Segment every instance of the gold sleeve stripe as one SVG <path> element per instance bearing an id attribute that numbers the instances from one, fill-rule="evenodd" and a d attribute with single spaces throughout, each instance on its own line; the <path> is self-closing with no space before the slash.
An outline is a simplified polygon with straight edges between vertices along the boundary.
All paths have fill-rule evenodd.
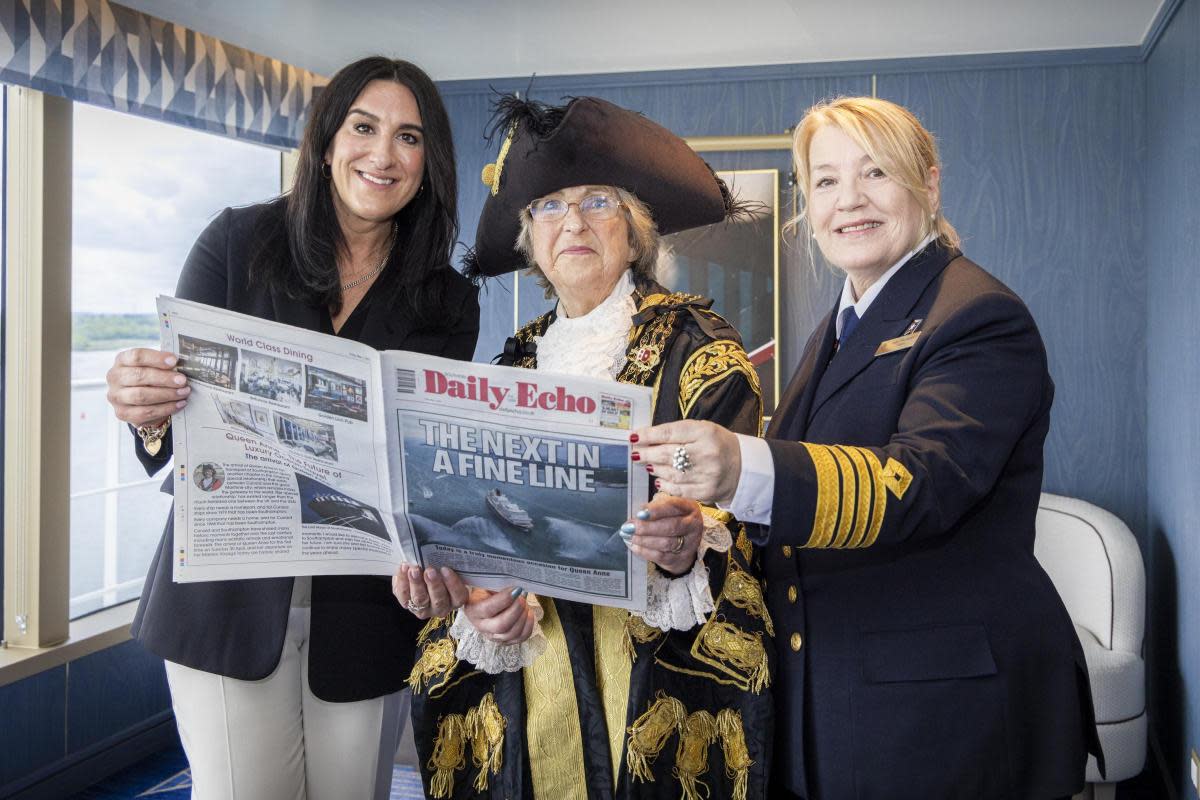
<path id="1" fill-rule="evenodd" d="M 839 488 L 839 478 L 837 465 L 827 446 L 804 443 L 812 460 L 817 479 L 817 498 L 811 535 L 805 547 L 827 547 L 832 540 L 836 519 Z"/>
<path id="2" fill-rule="evenodd" d="M 760 382 L 757 374 L 740 344 L 731 340 L 717 340 L 710 343 L 691 354 L 681 370 L 679 385 L 679 407 L 683 418 L 688 417 L 694 405 L 708 387 L 738 373 L 743 374 L 755 395 L 761 396 Z"/>
<path id="3" fill-rule="evenodd" d="M 851 531 L 852 518 L 857 496 L 863 487 L 857 483 L 854 469 L 848 457 L 841 448 L 834 446 L 829 449 L 836 462 L 841 482 L 839 522 L 837 527 L 835 536 L 830 545 L 835 548 L 843 548 Z"/>
<path id="4" fill-rule="evenodd" d="M 873 508 L 871 521 L 864 538 L 858 546 L 863 547 L 871 546 L 876 540 L 880 532 L 884 519 L 887 501 L 886 491 L 882 475 L 882 467 L 875 453 L 867 448 L 856 448 L 864 457 L 872 477 L 873 493 Z"/>
<path id="5" fill-rule="evenodd" d="M 886 469 L 874 451 L 865 447 L 803 443 L 812 459 L 817 483 L 813 525 L 809 540 L 804 546 L 810 548 L 852 548 L 869 547 L 877 540 L 885 519 L 889 492 L 901 500 L 913 477 L 901 463 L 889 457 Z"/>
<path id="6" fill-rule="evenodd" d="M 857 486 L 853 531 L 845 544 L 852 547 L 858 545 L 863 539 L 866 533 L 872 500 L 872 486 L 866 461 L 861 453 L 857 448 L 840 446 L 836 449 L 844 452 L 854 466 Z"/>

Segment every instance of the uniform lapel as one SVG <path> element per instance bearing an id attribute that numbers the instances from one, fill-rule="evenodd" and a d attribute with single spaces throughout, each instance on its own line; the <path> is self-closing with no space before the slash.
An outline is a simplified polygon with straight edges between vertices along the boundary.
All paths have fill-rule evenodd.
<path id="1" fill-rule="evenodd" d="M 876 350 L 881 342 L 899 335 L 907 323 L 909 313 L 930 283 L 959 252 L 939 247 L 935 241 L 914 256 L 892 276 L 877 298 L 870 305 L 856 329 L 833 358 L 822 377 L 818 378 L 814 397 L 804 419 L 809 422 L 828 399 L 861 372 L 874 360 Z"/>
<path id="2" fill-rule="evenodd" d="M 801 426 L 807 419 L 816 389 L 833 348 L 836 328 L 834 323 L 836 308 L 823 320 L 824 332 L 815 347 L 809 347 L 783 395 L 765 437 L 787 440 L 798 439 L 802 433 Z"/>

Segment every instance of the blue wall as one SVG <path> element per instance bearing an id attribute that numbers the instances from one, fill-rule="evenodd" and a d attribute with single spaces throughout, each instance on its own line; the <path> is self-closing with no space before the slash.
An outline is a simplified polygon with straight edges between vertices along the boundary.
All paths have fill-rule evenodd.
<path id="1" fill-rule="evenodd" d="M 1195 466 L 1200 448 L 1200 359 L 1195 351 L 1200 338 L 1200 42 L 1200 1 L 1184 0 L 1147 62 L 1147 159 L 1133 162 L 1146 171 L 1146 260 L 1149 265 L 1147 351 L 1148 407 L 1148 532 L 1149 642 L 1152 708 L 1171 779 L 1189 797 L 1188 748 L 1200 748 L 1200 597 L 1191 581 L 1200 577 L 1200 501 Z"/>
<path id="2" fill-rule="evenodd" d="M 98 756 L 114 770 L 124 766 L 121 755 L 111 756 L 112 749 L 140 735 L 153 734 L 155 727 L 171 721 L 170 702 L 162 660 L 147 653 L 136 642 L 126 642 L 0 688 L 0 798 L 46 780 L 54 782 L 57 773 Z M 60 792 L 42 789 L 41 796 L 57 796 Z M 92 773 L 102 775 L 108 773 L 104 763 Z M 164 741 L 161 733 L 154 737 L 155 742 Z"/>

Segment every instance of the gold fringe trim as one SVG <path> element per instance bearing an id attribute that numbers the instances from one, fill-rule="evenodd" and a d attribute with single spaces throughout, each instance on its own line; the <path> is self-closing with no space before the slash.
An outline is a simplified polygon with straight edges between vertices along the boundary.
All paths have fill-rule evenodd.
<path id="1" fill-rule="evenodd" d="M 660 691 L 656 695 L 656 699 L 647 711 L 638 718 L 628 729 L 627 761 L 632 779 L 650 782 L 654 780 L 650 765 L 660 753 L 670 736 L 680 730 L 687 718 L 687 710 L 680 701 Z"/>
<path id="2" fill-rule="evenodd" d="M 759 581 L 730 559 L 720 599 L 728 600 L 730 604 L 745 611 L 750 615 L 762 619 L 768 635 L 774 636 L 774 628 L 772 619 L 766 606 Z"/>
<path id="3" fill-rule="evenodd" d="M 645 644 L 653 641 L 663 636 L 663 631 L 647 623 L 639 616 L 635 614 L 630 614 L 624 626 L 624 634 L 622 642 L 622 649 L 630 658 L 631 662 L 636 661 L 636 649 L 635 644 Z"/>
<path id="4" fill-rule="evenodd" d="M 709 795 L 708 786 L 700 779 L 708 770 L 708 750 L 717 737 L 717 723 L 712 714 L 705 710 L 699 710 L 689 715 L 683 725 L 677 749 L 676 762 L 673 772 L 674 776 L 681 782 L 683 800 L 701 800 Z"/>
<path id="5" fill-rule="evenodd" d="M 489 692 L 483 698 L 478 706 L 469 710 L 465 718 L 466 733 L 471 742 L 473 763 L 480 770 L 473 784 L 476 791 L 483 792 L 488 789 L 488 774 L 497 775 L 502 767 L 504 738 L 506 722 L 495 701 L 494 694 Z"/>
<path id="6" fill-rule="evenodd" d="M 450 798 L 453 792 L 454 772 L 465 767 L 466 724 L 463 716 L 459 714 L 452 714 L 440 719 L 433 753 L 426 766 L 433 774 L 430 787 L 433 798 Z"/>
<path id="7" fill-rule="evenodd" d="M 733 800 L 746 800 L 748 791 L 748 779 L 749 769 L 755 762 L 750 758 L 745 741 L 744 728 L 740 711 L 727 708 L 718 712 L 716 719 L 716 725 L 724 755 L 726 775 L 734 783 Z"/>
<path id="8" fill-rule="evenodd" d="M 697 660 L 717 668 L 739 680 L 745 690 L 759 693 L 770 684 L 769 664 L 761 633 L 747 633 L 732 624 L 713 618 L 703 626 L 693 645 L 692 654 Z"/>
<path id="9" fill-rule="evenodd" d="M 412 691 L 419 694 L 427 686 L 432 686 L 433 678 L 442 675 L 447 676 L 457 663 L 456 652 L 456 642 L 448 637 L 431 643 L 423 649 L 420 656 L 413 667 L 407 682 Z"/>

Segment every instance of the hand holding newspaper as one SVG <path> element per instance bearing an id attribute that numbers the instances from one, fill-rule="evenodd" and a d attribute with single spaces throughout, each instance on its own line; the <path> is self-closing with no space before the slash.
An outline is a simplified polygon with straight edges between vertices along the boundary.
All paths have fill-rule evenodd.
<path id="1" fill-rule="evenodd" d="M 651 421 L 650 389 L 606 381 L 458 361 L 400 351 L 378 352 L 366 345 L 183 300 L 158 297 L 163 348 L 176 353 L 192 387 L 189 405 L 173 422 L 175 506 L 175 582 L 306 575 L 359 574 L 390 576 L 399 563 L 452 567 L 473 585 L 493 589 L 516 585 L 549 596 L 638 610 L 645 609 L 646 564 L 627 550 L 617 530 L 648 498 L 648 481 L 630 466 L 628 432 Z"/>

